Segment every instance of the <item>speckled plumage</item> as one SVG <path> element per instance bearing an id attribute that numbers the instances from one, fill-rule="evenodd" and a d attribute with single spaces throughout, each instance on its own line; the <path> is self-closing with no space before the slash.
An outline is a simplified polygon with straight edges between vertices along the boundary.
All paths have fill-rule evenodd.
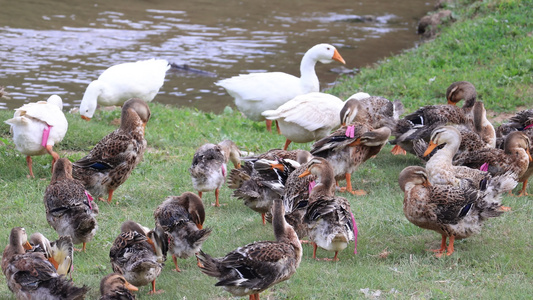
<path id="1" fill-rule="evenodd" d="M 148 231 L 138 224 L 131 221 L 127 221 L 122 224 L 121 232 L 115 240 L 110 250 L 110 260 L 114 272 L 122 274 L 127 281 L 136 286 L 143 286 L 152 282 L 153 292 L 155 292 L 155 280 L 160 275 L 166 255 L 167 247 L 166 240 L 162 228 L 158 234 L 156 231 Z"/>
<path id="2" fill-rule="evenodd" d="M 484 190 L 475 189 L 469 182 L 462 183 L 458 186 L 444 185 L 431 185 L 428 180 L 428 175 L 424 168 L 416 166 L 411 166 L 404 169 L 399 176 L 399 184 L 404 194 L 404 214 L 411 223 L 422 228 L 436 231 L 442 235 L 441 249 L 437 250 L 439 257 L 446 249 L 448 256 L 454 252 L 453 245 L 455 239 L 466 238 L 481 231 L 483 223 L 487 218 L 500 216 L 503 212 L 501 205 L 501 194 L 513 189 L 517 183 L 508 177 L 502 177 L 489 183 Z M 446 237 L 450 237 L 450 245 L 446 248 Z"/>
<path id="3" fill-rule="evenodd" d="M 254 295 L 258 296 L 261 292 L 278 283 L 289 279 L 296 271 L 300 264 L 302 253 L 301 245 L 296 234 L 290 225 L 286 224 L 283 214 L 283 207 L 281 199 L 276 199 L 273 205 L 273 225 L 276 241 L 257 242 L 240 247 L 221 258 L 214 258 L 201 251 L 197 256 L 202 264 L 201 271 L 211 277 L 215 277 L 219 280 L 214 286 L 221 286 L 227 291 L 236 296 Z"/>
<path id="4" fill-rule="evenodd" d="M 46 217 L 48 222 L 56 231 L 61 236 L 70 236 L 74 244 L 85 243 L 89 242 L 95 235 L 97 228 L 97 222 L 95 217 L 98 213 L 98 206 L 87 193 L 82 182 L 72 178 L 72 164 L 67 158 L 61 158 L 55 163 L 52 179 L 50 184 L 46 189 L 43 201 L 46 209 Z"/>
<path id="5" fill-rule="evenodd" d="M 240 152 L 235 144 L 229 140 L 225 140 L 216 145 L 209 143 L 203 145 L 198 148 L 195 153 L 189 171 L 192 180 L 193 188 L 198 191 L 201 199 L 203 192 L 215 191 L 216 201 L 215 206 L 219 206 L 219 201 L 218 196 L 219 190 L 225 181 L 228 172 L 227 167 L 228 162 L 230 159 L 236 168 L 240 168 Z"/>
<path id="6" fill-rule="evenodd" d="M 309 238 L 314 244 L 313 258 L 316 258 L 316 250 L 317 246 L 329 251 L 334 251 L 335 255 L 334 260 L 338 260 L 337 253 L 346 248 L 349 242 L 355 239 L 354 223 L 353 221 L 349 202 L 346 198 L 340 197 L 334 195 L 335 187 L 333 169 L 326 159 L 319 158 L 315 158 L 310 161 L 307 172 L 299 175 L 303 177 L 309 174 L 317 175 L 316 184 L 309 194 L 309 202 L 302 222 L 307 225 Z"/>
<path id="7" fill-rule="evenodd" d="M 398 120 L 400 115 L 403 114 L 404 110 L 403 104 L 398 100 L 393 102 L 385 98 L 377 96 L 372 96 L 357 100 L 361 103 L 361 108 L 365 110 L 367 113 L 364 117 L 366 123 L 370 124 L 374 128 L 380 128 L 385 126 L 393 130 Z M 345 102 L 351 101 L 351 97 Z M 341 114 L 343 113 L 341 110 Z"/>
<path id="8" fill-rule="evenodd" d="M 190 192 L 186 192 L 179 196 L 173 196 L 169 197 L 155 209 L 154 216 L 157 226 L 161 226 L 167 235 L 169 244 L 169 253 L 172 254 L 176 269 L 174 270 L 179 271 L 177 263 L 177 257 L 185 259 L 199 252 L 203 243 L 211 233 L 211 228 L 203 228 L 203 224 L 205 219 L 205 210 L 201 199 L 196 195 Z"/>
<path id="9" fill-rule="evenodd" d="M 143 101 L 136 98 L 132 98 L 125 103 L 122 109 L 121 122 L 120 128 L 107 135 L 98 143 L 94 147 L 87 156 L 73 163 L 73 177 L 83 182 L 87 190 L 94 196 L 100 198 L 108 193 L 108 202 L 112 201 L 112 192 L 127 180 L 133 170 L 142 160 L 147 143 L 144 137 L 144 129 L 150 117 L 150 111 L 148 105 Z"/>
<path id="10" fill-rule="evenodd" d="M 61 275 L 58 275 L 55 268 L 45 257 L 44 253 L 40 252 L 25 252 L 23 245 L 28 244 L 26 232 L 22 227 L 16 227 L 12 229 L 9 239 L 9 243 L 4 250 L 2 257 L 2 270 L 5 276 L 9 288 L 15 295 L 19 299 L 41 299 L 45 300 L 60 299 L 83 299 L 88 289 L 86 286 L 80 287 L 76 287 L 72 281 Z"/>
<path id="11" fill-rule="evenodd" d="M 135 300 L 136 298 L 132 291 L 136 291 L 139 289 L 129 283 L 121 274 L 113 273 L 106 276 L 101 280 L 100 285 L 100 292 L 101 296 L 98 300 Z"/>

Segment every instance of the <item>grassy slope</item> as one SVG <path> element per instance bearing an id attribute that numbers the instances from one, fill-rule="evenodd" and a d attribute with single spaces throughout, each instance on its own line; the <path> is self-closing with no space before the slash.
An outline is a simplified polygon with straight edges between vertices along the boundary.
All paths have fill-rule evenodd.
<path id="1" fill-rule="evenodd" d="M 397 185 L 397 174 L 406 166 L 420 163 L 410 156 L 392 157 L 389 145 L 375 158 L 367 163 L 352 176 L 355 187 L 370 191 L 367 197 L 348 197 L 359 226 L 359 254 L 353 256 L 352 249 L 341 252 L 339 263 L 317 262 L 310 259 L 311 248 L 304 245 L 304 258 L 297 274 L 288 281 L 269 290 L 262 295 L 273 298 L 314 299 L 351 298 L 364 295 L 359 289 L 381 290 L 386 298 L 470 298 L 474 296 L 486 298 L 526 298 L 533 293 L 531 250 L 532 206 L 528 198 L 505 197 L 504 201 L 513 211 L 488 222 L 480 235 L 458 242 L 453 256 L 438 260 L 424 249 L 438 247 L 441 239 L 436 233 L 419 229 L 406 220 L 402 211 L 402 194 Z M 442 103 L 444 90 L 452 81 L 468 79 L 476 85 L 482 98 L 492 110 L 511 110 L 515 104 L 531 104 L 531 37 L 526 37 L 533 29 L 523 21 L 527 7 L 532 8 L 531 1 L 477 2 L 469 10 L 457 12 L 468 19 L 445 30 L 439 39 L 370 69 L 363 70 L 361 75 L 336 87 L 332 93 L 347 97 L 358 89 L 394 98 L 401 98 L 410 110 L 427 103 Z M 153 226 L 153 210 L 167 195 L 178 195 L 193 188 L 187 171 L 195 149 L 203 143 L 232 139 L 244 150 L 258 152 L 283 145 L 283 137 L 276 135 L 265 134 L 264 125 L 251 122 L 230 111 L 220 116 L 187 109 L 179 110 L 157 104 L 150 104 L 153 114 L 147 128 L 149 150 L 128 181 L 115 192 L 114 197 L 118 204 L 100 204 L 99 231 L 86 253 L 76 254 L 73 280 L 92 287 L 88 299 L 97 299 L 99 280 L 111 271 L 108 253 L 120 225 L 125 219 L 133 219 L 147 226 Z M 27 170 L 24 157 L 17 152 L 9 141 L 8 126 L 2 123 L 0 129 L 0 208 L 3 212 L 0 221 L 0 245 L 6 245 L 10 228 L 23 225 L 29 233 L 39 231 L 50 237 L 58 236 L 46 222 L 42 200 L 44 191 L 50 180 L 50 156 L 34 158 L 35 179 L 26 179 Z M 224 187 L 221 192 L 222 208 L 213 208 L 209 204 L 214 202 L 214 193 L 206 193 L 204 197 L 207 208 L 206 225 L 213 228 L 213 233 L 203 247 L 206 252 L 219 257 L 239 246 L 258 240 L 272 239 L 272 229 L 259 223 L 261 217 L 230 196 L 231 191 Z M 179 261 L 182 273 L 172 273 L 172 262 L 168 261 L 156 285 L 167 292 L 159 296 L 147 297 L 147 286 L 138 293 L 138 299 L 162 299 L 183 298 L 192 299 L 229 298 L 229 294 L 214 286 L 215 280 L 200 273 L 193 258 Z M 72 115 L 67 116 L 70 127 L 65 139 L 57 148 L 60 155 L 76 161 L 102 137 L 116 127 L 110 124 L 119 112 L 100 112 L 90 124 Z M 12 297 L 2 276 L 0 280 L 0 299 Z M 13 112 L 0 111 L 0 120 L 8 119 Z M 483 40 L 470 42 L 470 38 L 460 38 L 467 34 Z M 498 105 L 498 99 L 506 99 L 506 105 Z M 319 250 L 320 257 L 333 255 Z M 498 40 L 496 36 L 505 36 L 506 43 Z M 509 37 L 502 33 L 510 31 L 516 33 Z M 431 85 L 427 80 L 435 76 Z M 310 145 L 299 145 L 306 150 Z"/>

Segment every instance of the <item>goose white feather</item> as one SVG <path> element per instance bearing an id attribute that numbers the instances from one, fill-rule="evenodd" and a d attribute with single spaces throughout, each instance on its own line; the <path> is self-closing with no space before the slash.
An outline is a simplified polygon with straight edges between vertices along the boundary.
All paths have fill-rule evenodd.
<path id="1" fill-rule="evenodd" d="M 317 61 L 324 63 L 330 63 L 336 60 L 344 64 L 345 62 L 334 46 L 327 44 L 318 44 L 307 51 L 303 57 L 300 66 L 300 77 L 295 76 L 281 72 L 254 73 L 250 74 L 236 76 L 216 82 L 215 84 L 223 87 L 231 96 L 235 98 L 235 103 L 238 109 L 250 119 L 256 121 L 261 121 L 266 119 L 261 114 L 263 111 L 275 109 L 297 96 L 300 95 L 319 91 L 319 82 L 314 68 Z"/>
<path id="2" fill-rule="evenodd" d="M 168 61 L 163 59 L 150 59 L 141 61 L 120 64 L 112 66 L 104 71 L 99 77 L 88 85 L 80 105 L 80 113 L 83 119 L 89 119 L 93 116 L 98 104 L 105 106 L 121 105 L 130 98 L 139 98 L 147 102 L 152 101 L 163 84 L 167 70 L 171 67 Z"/>

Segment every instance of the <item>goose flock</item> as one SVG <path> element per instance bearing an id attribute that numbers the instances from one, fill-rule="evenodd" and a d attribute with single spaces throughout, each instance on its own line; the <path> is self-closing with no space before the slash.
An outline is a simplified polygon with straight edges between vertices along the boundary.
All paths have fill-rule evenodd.
<path id="1" fill-rule="evenodd" d="M 199 271 L 218 280 L 215 285 L 234 295 L 258 300 L 260 293 L 295 274 L 302 260 L 302 245 L 309 242 L 313 247 L 313 259 L 317 259 L 317 247 L 332 252 L 333 258 L 318 259 L 339 261 L 338 254 L 352 243 L 357 254 L 357 223 L 349 202 L 340 193 L 362 196 L 372 192 L 354 188 L 351 175 L 368 159 L 378 156 L 387 143 L 395 144 L 392 153 L 415 155 L 424 166 L 406 166 L 398 176 L 399 187 L 404 194 L 403 211 L 407 219 L 416 226 L 439 233 L 442 239 L 440 248 L 434 250 L 438 257 L 454 253 L 454 241 L 479 233 L 485 221 L 512 209 L 502 204 L 502 194 L 511 192 L 519 182 L 524 183 L 520 195 L 527 195 L 526 188 L 529 176 L 533 173 L 531 151 L 533 110 L 523 110 L 497 128 L 492 125 L 472 83 L 465 81 L 452 82 L 446 93 L 447 104 L 425 106 L 401 118 L 404 111 L 401 102 L 358 92 L 345 101 L 319 91 L 318 78 L 314 70 L 315 63 L 345 62 L 334 46 L 320 43 L 307 51 L 301 60 L 300 77 L 278 72 L 241 75 L 216 82 L 234 97 L 237 108 L 252 121 L 267 121 L 267 129 L 271 131 L 271 121 L 277 121 L 278 132 L 286 138 L 285 148 L 245 155 L 232 140 L 214 141 L 200 146 L 190 160 L 191 191 L 178 196 L 169 195 L 154 211 L 154 228 L 148 228 L 133 220 L 124 220 L 109 250 L 109 259 L 113 273 L 102 278 L 100 286 L 101 299 L 134 299 L 139 286 L 150 286 L 150 295 L 163 292 L 156 289 L 156 280 L 161 273 L 168 254 L 172 256 L 175 272 L 180 272 L 177 259 L 196 256 Z M 170 66 L 167 61 L 154 59 L 112 66 L 88 86 L 80 106 L 81 117 L 89 121 L 98 105 L 122 105 L 120 127 L 103 138 L 81 159 L 73 162 L 53 151 L 53 146 L 62 140 L 68 129 L 60 97 L 54 94 L 46 101 L 27 104 L 16 110 L 13 118 L 8 120 L 16 149 L 27 157 L 29 177 L 33 177 L 31 156 L 49 153 L 53 159 L 51 181 L 44 194 L 45 218 L 61 238 L 52 242 L 38 232 L 28 237 L 24 227 L 14 227 L 2 256 L 2 268 L 9 288 L 18 299 L 84 299 L 89 287 L 73 284 L 71 271 L 76 251 L 92 251 L 87 245 L 98 232 L 99 208 L 95 200 L 113 202 L 113 192 L 123 184 L 142 160 L 148 145 L 144 133 L 151 116 L 148 104 L 156 95 Z M 263 225 L 271 222 L 275 240 L 240 245 L 223 257 L 215 258 L 201 249 L 212 233 L 212 228 L 204 227 L 204 221 L 208 219 L 202 198 L 204 192 L 215 192 L 215 206 L 220 206 L 219 190 L 225 183 L 247 207 L 260 214 Z M 286 150 L 290 144 L 314 142 L 311 149 Z M 74 244 L 82 244 L 82 249 L 74 249 Z M 456 106 L 462 99 L 466 103 L 461 107 Z M 234 168 L 228 171 L 228 161 Z"/>

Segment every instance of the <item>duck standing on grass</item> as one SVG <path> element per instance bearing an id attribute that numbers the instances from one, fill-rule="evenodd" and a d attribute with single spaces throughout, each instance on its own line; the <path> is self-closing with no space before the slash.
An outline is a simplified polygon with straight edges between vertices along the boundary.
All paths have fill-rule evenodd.
<path id="1" fill-rule="evenodd" d="M 46 209 L 46 217 L 49 224 L 55 229 L 59 236 L 70 236 L 74 244 L 83 243 L 81 251 L 85 251 L 86 245 L 94 236 L 98 226 L 95 218 L 99 211 L 97 205 L 93 200 L 92 196 L 86 191 L 82 182 L 72 178 L 72 163 L 66 158 L 61 158 L 56 162 L 50 185 L 46 189 L 43 201 Z"/>
<path id="2" fill-rule="evenodd" d="M 299 240 L 293 228 L 284 219 L 284 209 L 281 199 L 275 199 L 273 207 L 273 227 L 276 241 L 269 241 L 257 242 L 240 247 L 221 258 L 214 258 L 202 251 L 197 256 L 202 264 L 201 271 L 210 277 L 215 277 L 219 280 L 214 286 L 221 286 L 235 296 L 242 296 L 249 295 L 249 300 L 259 300 L 259 293 L 278 283 L 289 279 L 296 271 L 299 266 L 302 255 L 302 248 Z"/>
<path id="3" fill-rule="evenodd" d="M 211 229 L 202 227 L 205 219 L 205 212 L 203 203 L 199 196 L 189 192 L 185 192 L 180 196 L 173 196 L 169 197 L 155 209 L 154 215 L 156 226 L 160 226 L 165 232 L 168 238 L 169 248 L 168 250 L 172 255 L 175 266 L 175 271 L 180 272 L 177 262 L 177 257 L 185 259 L 199 252 L 202 245 L 211 233 Z"/>
<path id="4" fill-rule="evenodd" d="M 153 230 L 150 230 L 133 221 L 125 221 L 121 227 L 121 232 L 114 242 L 110 250 L 110 260 L 114 272 L 122 274 L 126 280 L 135 286 L 143 286 L 151 283 L 152 287 L 150 294 L 157 294 L 164 291 L 156 291 L 155 286 L 155 281 L 161 272 L 166 256 L 168 245 L 164 232 L 161 227 L 157 227 Z"/>
<path id="5" fill-rule="evenodd" d="M 214 206 L 219 207 L 219 190 L 225 181 L 228 172 L 227 169 L 227 164 L 230 159 L 236 168 L 240 168 L 240 152 L 235 143 L 229 140 L 225 140 L 216 145 L 209 143 L 203 145 L 197 149 L 194 155 L 191 167 L 188 169 L 191 176 L 194 189 L 197 190 L 201 199 L 203 192 L 215 191 L 216 202 L 215 202 Z"/>
<path id="6" fill-rule="evenodd" d="M 335 188 L 334 171 L 328 161 L 322 158 L 313 158 L 308 165 L 308 169 L 298 176 L 303 177 L 313 174 L 317 177 L 316 184 L 309 193 L 309 202 L 302 222 L 308 226 L 307 232 L 313 245 L 313 259 L 316 259 L 317 246 L 326 250 L 336 252 L 332 261 L 338 261 L 338 252 L 344 250 L 347 246 L 349 242 L 355 240 L 357 234 L 355 221 L 348 200 L 342 197 L 334 196 Z"/>
<path id="7" fill-rule="evenodd" d="M 254 121 L 262 121 L 266 118 L 261 114 L 267 110 L 274 110 L 288 101 L 299 95 L 315 92 L 319 92 L 319 81 L 314 68 L 317 61 L 324 63 L 330 63 L 335 60 L 345 64 L 344 60 L 334 46 L 327 44 L 318 44 L 309 49 L 304 55 L 301 61 L 300 68 L 300 77 L 295 76 L 281 72 L 272 72 L 244 74 L 221 80 L 215 83 L 225 89 L 235 100 L 235 105 L 245 116 Z M 266 120 L 267 129 L 270 133 L 272 121 Z"/>
<path id="8" fill-rule="evenodd" d="M 108 195 L 107 203 L 111 203 L 114 190 L 124 183 L 134 169 L 142 160 L 147 143 L 144 136 L 145 128 L 151 114 L 148 105 L 140 99 L 134 98 L 127 101 L 122 108 L 121 121 L 120 127 L 106 136 L 99 142 L 95 146 L 87 156 L 73 163 L 73 177 L 83 182 L 86 189 L 94 196 L 101 200 L 104 195 Z"/>
<path id="9" fill-rule="evenodd" d="M 59 275 L 53 265 L 46 258 L 43 252 L 26 252 L 26 249 L 32 248 L 27 239 L 27 235 L 25 229 L 21 227 L 16 227 L 11 230 L 9 237 L 9 243 L 6 247 L 2 255 L 2 270 L 5 276 L 9 288 L 15 295 L 17 299 L 49 299 L 74 300 L 83 299 L 88 290 L 87 286 L 79 287 L 75 286 L 71 280 L 67 280 L 65 276 Z"/>
<path id="10" fill-rule="evenodd" d="M 435 231 L 442 235 L 441 248 L 434 251 L 437 257 L 441 257 L 445 251 L 448 256 L 454 252 L 454 240 L 461 239 L 480 233 L 484 221 L 489 218 L 499 216 L 505 212 L 501 205 L 501 194 L 512 190 L 518 184 L 509 176 L 499 176 L 481 185 L 481 190 L 473 186 L 471 181 L 462 182 L 459 186 L 443 185 L 433 185 L 429 182 L 426 170 L 418 166 L 410 166 L 401 171 L 398 179 L 400 187 L 404 193 L 404 199 L 403 210 L 406 217 L 410 222 L 419 227 Z M 449 238 L 449 243 L 446 247 L 446 239 Z"/>
<path id="11" fill-rule="evenodd" d="M 68 123 L 62 111 L 63 104 L 61 98 L 57 95 L 51 95 L 46 102 L 42 101 L 26 104 L 15 110 L 14 117 L 4 122 L 11 126 L 10 130 L 12 134 L 16 149 L 26 156 L 27 165 L 29 169 L 30 177 L 34 177 L 32 166 L 32 156 L 42 155 L 48 153 L 53 157 L 52 164 L 52 170 L 55 163 L 59 158 L 59 155 L 53 151 L 53 146 L 63 140 L 68 128 Z"/>

